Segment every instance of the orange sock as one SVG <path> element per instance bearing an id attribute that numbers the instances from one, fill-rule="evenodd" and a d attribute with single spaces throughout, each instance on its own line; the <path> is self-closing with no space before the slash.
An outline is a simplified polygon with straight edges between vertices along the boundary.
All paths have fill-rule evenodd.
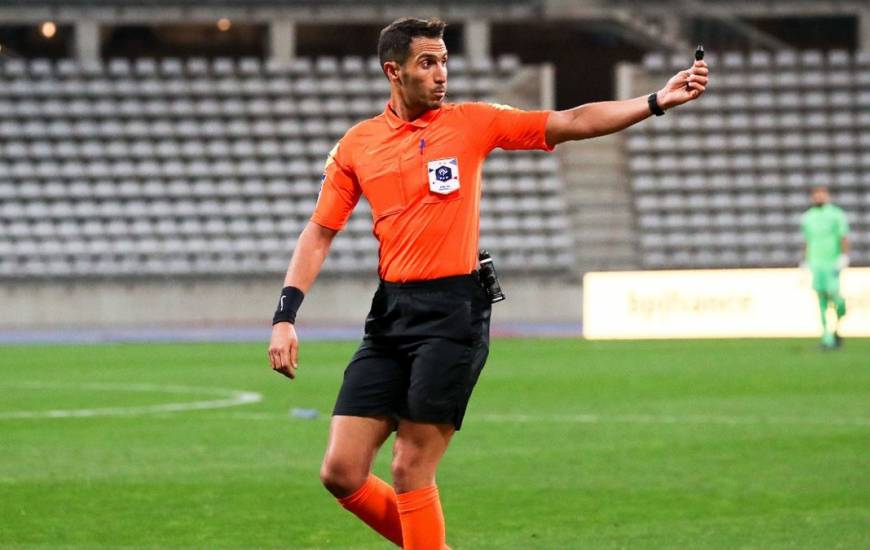
<path id="1" fill-rule="evenodd" d="M 446 548 L 445 539 L 445 524 L 437 486 L 432 486 L 419 489 L 397 495 L 398 508 L 404 541 L 404 550 L 442 550 Z"/>
<path id="2" fill-rule="evenodd" d="M 388 484 L 374 475 L 370 475 L 364 484 L 355 493 L 337 500 L 343 507 L 354 514 L 373 529 L 384 537 L 401 547 L 403 543 L 402 528 L 397 507 L 397 498 L 394 489 Z"/>

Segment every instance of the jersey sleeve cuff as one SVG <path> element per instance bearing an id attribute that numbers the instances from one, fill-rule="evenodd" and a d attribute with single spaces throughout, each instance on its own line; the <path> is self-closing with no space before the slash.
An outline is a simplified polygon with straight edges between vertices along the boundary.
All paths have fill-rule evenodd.
<path id="1" fill-rule="evenodd" d="M 551 145 L 547 142 L 546 135 L 546 130 L 550 116 L 553 111 L 543 111 L 544 116 L 540 117 L 543 119 L 541 131 L 541 141 L 542 145 L 541 150 L 548 152 L 553 152 L 555 149 L 555 145 Z"/>
<path id="2" fill-rule="evenodd" d="M 316 224 L 331 230 L 337 231 L 341 231 L 347 223 L 345 222 L 337 222 L 333 220 L 327 220 L 321 217 L 316 214 L 311 216 L 310 221 Z"/>

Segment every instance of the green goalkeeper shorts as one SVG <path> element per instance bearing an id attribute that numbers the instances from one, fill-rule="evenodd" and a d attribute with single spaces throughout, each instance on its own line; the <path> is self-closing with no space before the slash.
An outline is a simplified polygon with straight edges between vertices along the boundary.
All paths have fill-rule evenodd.
<path id="1" fill-rule="evenodd" d="M 840 285 L 839 277 L 840 273 L 835 267 L 819 268 L 817 267 L 812 269 L 813 279 L 813 288 L 816 292 L 829 294 L 831 295 L 839 293 Z"/>

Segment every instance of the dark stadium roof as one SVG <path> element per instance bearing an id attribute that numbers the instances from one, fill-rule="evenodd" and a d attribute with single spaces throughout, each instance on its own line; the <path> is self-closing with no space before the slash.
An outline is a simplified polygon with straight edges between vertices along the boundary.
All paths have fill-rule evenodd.
<path id="1" fill-rule="evenodd" d="M 18 6 L 30 8 L 71 6 L 76 7 L 130 7 L 167 6 L 185 6 L 200 7 L 204 5 L 217 5 L 241 8 L 252 6 L 301 7 L 324 7 L 341 6 L 380 5 L 392 7 L 398 5 L 408 5 L 421 6 L 420 0 L 259 0 L 41 0 L 37 1 L 27 0 L 6 0 L 6 6 Z M 484 5 L 502 5 L 506 4 L 534 6 L 540 4 L 539 0 L 461 0 L 428 0 L 422 5 L 436 7 L 455 6 L 459 4 Z"/>

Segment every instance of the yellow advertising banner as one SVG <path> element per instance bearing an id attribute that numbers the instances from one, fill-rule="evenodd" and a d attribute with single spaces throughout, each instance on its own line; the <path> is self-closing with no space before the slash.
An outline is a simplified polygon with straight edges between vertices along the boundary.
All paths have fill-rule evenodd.
<path id="1" fill-rule="evenodd" d="M 787 269 L 688 270 L 672 271 L 598 272 L 587 273 L 583 280 L 583 330 L 585 338 L 594 339 L 677 338 L 756 337 L 807 337 L 820 336 L 821 330 L 817 297 L 811 286 L 811 275 L 807 270 Z M 841 336 L 870 336 L 870 268 L 848 268 L 841 275 L 841 290 L 846 300 L 848 312 L 840 327 Z M 834 313 L 830 310 L 829 319 L 834 320 Z"/>

